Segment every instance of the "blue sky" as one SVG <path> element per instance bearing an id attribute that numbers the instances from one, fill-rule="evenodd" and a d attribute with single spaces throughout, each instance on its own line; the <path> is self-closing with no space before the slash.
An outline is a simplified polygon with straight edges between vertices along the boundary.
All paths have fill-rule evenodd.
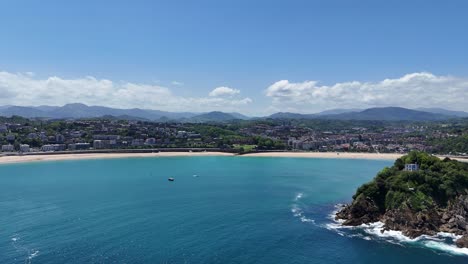
<path id="1" fill-rule="evenodd" d="M 313 112 L 338 107 L 366 107 L 392 105 L 423 107 L 435 106 L 467 111 L 466 101 L 468 92 L 468 15 L 468 1 L 217 1 L 72 1 L 40 1 L 2 0 L 0 4 L 0 93 L 0 104 L 38 105 L 80 102 L 118 107 L 138 107 L 177 111 L 203 111 L 212 110 L 235 111 L 258 115 L 279 111 Z M 415 103 L 413 95 L 421 95 L 425 99 Z M 449 97 L 444 90 L 448 87 L 452 93 Z M 396 96 L 402 100 L 389 99 Z M 213 92 L 216 87 L 225 87 Z"/>

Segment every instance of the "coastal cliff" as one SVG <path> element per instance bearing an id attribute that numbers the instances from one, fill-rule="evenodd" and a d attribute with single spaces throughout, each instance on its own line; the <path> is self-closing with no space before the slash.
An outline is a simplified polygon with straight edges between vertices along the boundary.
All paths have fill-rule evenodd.
<path id="1" fill-rule="evenodd" d="M 336 219 L 343 219 L 343 225 L 356 226 L 381 221 L 384 225 L 384 230 L 397 230 L 409 237 L 413 238 L 423 235 L 434 235 L 440 232 L 446 232 L 461 236 L 456 242 L 457 247 L 468 247 L 468 164 L 446 158 L 442 160 L 436 157 L 420 152 L 412 152 L 394 161 L 394 165 L 384 169 L 370 182 L 359 187 L 354 196 L 352 203 L 343 207 L 336 215 Z"/>

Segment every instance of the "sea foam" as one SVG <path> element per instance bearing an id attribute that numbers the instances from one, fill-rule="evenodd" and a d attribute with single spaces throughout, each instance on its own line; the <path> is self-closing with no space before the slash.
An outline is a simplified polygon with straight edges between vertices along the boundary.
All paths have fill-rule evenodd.
<path id="1" fill-rule="evenodd" d="M 303 197 L 303 193 L 298 193 L 294 198 L 294 202 L 296 202 L 291 205 L 291 211 L 293 214 L 293 216 L 299 218 L 301 222 L 315 223 L 316 222 L 312 219 L 305 216 L 304 212 L 300 206 L 297 202 Z"/>
<path id="2" fill-rule="evenodd" d="M 445 233 L 441 232 L 433 236 L 423 235 L 416 238 L 411 238 L 404 235 L 401 231 L 393 230 L 384 230 L 384 223 L 380 221 L 368 224 L 363 224 L 359 226 L 342 226 L 343 220 L 335 220 L 335 216 L 339 209 L 337 206 L 338 209 L 334 210 L 329 216 L 329 218 L 332 222 L 325 224 L 325 228 L 337 232 L 340 236 L 355 237 L 367 240 L 383 240 L 390 243 L 399 245 L 408 244 L 419 246 L 421 246 L 435 250 L 456 255 L 468 255 L 468 248 L 459 248 L 453 243 L 462 236 L 449 233 Z"/>

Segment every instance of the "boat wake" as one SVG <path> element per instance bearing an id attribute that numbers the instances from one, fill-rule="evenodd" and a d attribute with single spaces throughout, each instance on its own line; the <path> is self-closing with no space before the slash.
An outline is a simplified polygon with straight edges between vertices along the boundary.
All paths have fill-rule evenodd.
<path id="1" fill-rule="evenodd" d="M 363 224 L 359 226 L 342 226 L 343 220 L 335 220 L 335 216 L 342 206 L 338 205 L 336 209 L 329 216 L 330 222 L 325 224 L 325 228 L 336 232 L 342 236 L 364 239 L 365 240 L 372 240 L 383 241 L 404 246 L 405 245 L 409 245 L 427 248 L 441 252 L 457 255 L 463 255 L 468 256 L 468 248 L 458 248 L 454 243 L 460 236 L 448 233 L 439 233 L 434 236 L 423 235 L 413 239 L 404 235 L 401 231 L 391 230 L 383 230 L 384 223 L 378 222 L 367 224 Z"/>
<path id="2" fill-rule="evenodd" d="M 309 218 L 306 217 L 304 211 L 301 207 L 300 200 L 303 196 L 303 193 L 298 193 L 294 198 L 294 202 L 291 206 L 291 211 L 294 217 L 295 217 L 299 218 L 301 222 L 310 223 L 315 223 L 315 221 L 313 219 Z"/>

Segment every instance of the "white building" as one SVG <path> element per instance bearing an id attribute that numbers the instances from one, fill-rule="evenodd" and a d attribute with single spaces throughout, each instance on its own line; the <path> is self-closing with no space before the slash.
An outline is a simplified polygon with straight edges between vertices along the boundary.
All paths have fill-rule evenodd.
<path id="1" fill-rule="evenodd" d="M 5 124 L 1 124 L 0 127 L 0 133 L 6 132 L 7 130 L 7 126 Z"/>
<path id="2" fill-rule="evenodd" d="M 185 131 L 177 131 L 177 133 L 176 137 L 179 138 L 186 138 L 187 136 L 187 132 Z"/>
<path id="3" fill-rule="evenodd" d="M 76 143 L 72 144 L 68 144 L 68 149 L 71 150 L 82 150 L 89 149 L 91 147 L 90 143 Z"/>
<path id="4" fill-rule="evenodd" d="M 418 164 L 414 163 L 415 164 L 405 164 L 405 166 L 404 170 L 407 171 L 418 171 L 419 167 Z"/>
<path id="5" fill-rule="evenodd" d="M 6 145 L 2 145 L 2 149 L 1 147 L 2 152 L 13 152 L 14 150 L 14 146 L 10 144 Z"/>
<path id="6" fill-rule="evenodd" d="M 27 144 L 21 144 L 20 147 L 20 152 L 30 152 L 30 146 Z"/>
<path id="7" fill-rule="evenodd" d="M 70 131 L 70 136 L 73 138 L 79 138 L 81 137 L 83 133 L 80 131 L 72 131 L 71 133 Z"/>
<path id="8" fill-rule="evenodd" d="M 145 145 L 155 145 L 156 143 L 156 139 L 154 138 L 149 138 L 145 140 Z"/>
<path id="9" fill-rule="evenodd" d="M 93 143 L 93 148 L 96 149 L 107 149 L 115 147 L 117 143 L 116 140 L 94 140 Z"/>
<path id="10" fill-rule="evenodd" d="M 61 151 L 65 150 L 65 145 L 63 144 L 46 144 L 41 147 L 41 151 L 47 152 L 54 151 Z"/>
<path id="11" fill-rule="evenodd" d="M 47 152 L 52 151 L 54 151 L 54 149 L 53 145 L 47 144 L 48 145 L 44 145 L 41 147 L 41 151 Z"/>

